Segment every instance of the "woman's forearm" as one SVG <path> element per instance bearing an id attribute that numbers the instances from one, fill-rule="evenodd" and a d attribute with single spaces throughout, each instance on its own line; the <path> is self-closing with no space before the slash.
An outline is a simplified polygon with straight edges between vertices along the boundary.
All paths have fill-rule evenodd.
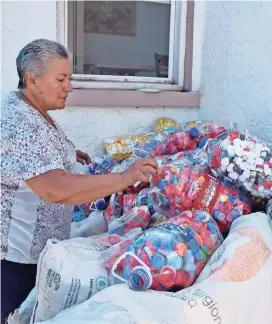
<path id="1" fill-rule="evenodd" d="M 27 184 L 35 194 L 50 202 L 72 205 L 85 203 L 93 201 L 123 190 L 132 185 L 138 181 L 148 181 L 148 175 L 155 175 L 158 165 L 154 159 L 148 158 L 135 161 L 127 170 L 121 173 L 102 175 L 83 175 L 66 173 L 64 170 L 52 170 L 27 180 L 25 180 Z"/>
<path id="2" fill-rule="evenodd" d="M 124 176 L 119 173 L 114 174 L 100 175 L 81 175 L 67 174 L 62 177 L 60 185 L 62 188 L 63 196 L 58 203 L 60 203 L 72 205 L 86 203 L 108 196 L 116 192 L 126 189 L 129 185 Z M 64 190 L 69 184 L 74 184 L 68 189 Z"/>
<path id="3" fill-rule="evenodd" d="M 26 181 L 27 183 L 32 190 L 38 195 L 50 202 L 72 205 L 85 203 L 97 200 L 97 199 L 105 197 L 114 193 L 125 189 L 132 184 L 128 180 L 124 175 L 119 173 L 103 175 L 83 175 L 66 173 L 61 170 L 54 170 Z"/>

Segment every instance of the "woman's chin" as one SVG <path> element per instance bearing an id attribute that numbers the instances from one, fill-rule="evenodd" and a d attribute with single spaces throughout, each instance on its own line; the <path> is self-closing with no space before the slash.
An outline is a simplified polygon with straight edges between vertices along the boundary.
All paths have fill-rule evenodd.
<path id="1" fill-rule="evenodd" d="M 65 108 L 66 100 L 60 100 L 62 101 L 58 102 L 58 104 L 57 104 L 55 109 L 60 110 L 64 109 Z"/>

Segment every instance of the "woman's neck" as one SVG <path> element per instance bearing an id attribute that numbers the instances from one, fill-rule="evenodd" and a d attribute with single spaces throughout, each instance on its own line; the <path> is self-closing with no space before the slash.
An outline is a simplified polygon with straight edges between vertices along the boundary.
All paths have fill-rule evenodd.
<path id="1" fill-rule="evenodd" d="M 20 90 L 21 95 L 23 100 L 29 105 L 36 109 L 53 127 L 57 129 L 57 128 L 54 122 L 48 114 L 46 109 L 45 109 L 40 105 L 38 101 L 33 94 L 26 89 L 22 89 L 24 90 Z"/>
<path id="2" fill-rule="evenodd" d="M 35 108 L 37 110 L 45 117 L 47 115 L 47 111 L 40 105 L 38 101 L 33 94 L 26 89 L 22 89 L 24 90 L 20 90 L 20 92 L 24 101 L 28 104 Z"/>

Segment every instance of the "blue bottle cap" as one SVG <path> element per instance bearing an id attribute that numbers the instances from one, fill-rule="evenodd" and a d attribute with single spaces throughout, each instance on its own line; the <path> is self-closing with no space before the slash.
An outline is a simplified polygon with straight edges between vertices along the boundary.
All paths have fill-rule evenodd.
<path id="1" fill-rule="evenodd" d="M 208 138 L 209 137 L 205 136 L 202 138 L 201 139 L 199 142 L 198 146 L 200 149 L 203 148 L 208 140 Z"/>
<path id="2" fill-rule="evenodd" d="M 103 211 L 101 210 L 106 210 L 107 206 L 106 202 L 102 199 L 101 200 L 97 200 L 95 204 L 96 208 L 97 209 Z"/>
<path id="3" fill-rule="evenodd" d="M 193 127 L 189 130 L 189 134 L 191 138 L 198 138 L 200 134 L 197 128 Z"/>
<path id="4" fill-rule="evenodd" d="M 162 180 L 159 181 L 157 185 L 157 186 L 160 190 L 164 190 L 168 183 L 167 182 L 167 181 L 162 179 Z"/>
<path id="5" fill-rule="evenodd" d="M 151 265 L 157 269 L 157 270 L 161 270 L 166 264 L 166 257 L 160 253 L 159 253 L 155 254 L 155 255 L 151 257 Z"/>
<path id="6" fill-rule="evenodd" d="M 145 268 L 141 266 L 137 266 L 139 267 L 134 268 L 130 274 L 128 280 L 128 284 L 130 288 L 137 291 L 141 291 L 146 290 L 151 286 L 152 282 L 152 278 Z"/>
<path id="7" fill-rule="evenodd" d="M 183 264 L 182 256 L 181 258 L 179 255 L 172 255 L 174 256 L 170 255 L 168 256 L 168 260 L 167 264 L 173 267 L 174 269 L 179 270 L 182 268 Z"/>

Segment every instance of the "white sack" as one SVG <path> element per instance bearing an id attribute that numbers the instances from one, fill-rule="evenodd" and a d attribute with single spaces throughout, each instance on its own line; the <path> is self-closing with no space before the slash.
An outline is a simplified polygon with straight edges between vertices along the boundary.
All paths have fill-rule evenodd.
<path id="1" fill-rule="evenodd" d="M 120 242 L 112 245 L 107 239 L 108 235 L 104 234 L 85 238 L 76 238 L 63 241 L 59 241 L 49 240 L 39 257 L 36 282 L 37 296 L 37 303 L 33 315 L 32 322 L 48 320 L 52 318 L 65 309 L 83 302 L 101 290 L 113 284 L 121 282 L 113 278 L 108 270 L 105 266 L 105 261 L 124 252 L 124 242 L 130 242 L 143 233 L 141 228 L 135 228 L 123 236 L 117 236 Z"/>

